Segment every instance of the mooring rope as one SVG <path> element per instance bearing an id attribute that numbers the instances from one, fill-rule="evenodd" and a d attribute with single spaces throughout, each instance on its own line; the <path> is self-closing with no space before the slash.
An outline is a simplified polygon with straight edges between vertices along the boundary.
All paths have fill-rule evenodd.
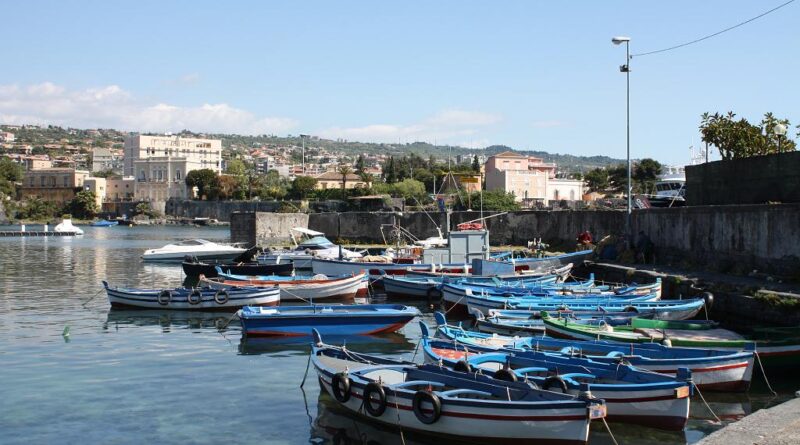
<path id="1" fill-rule="evenodd" d="M 700 397 L 703 403 L 708 410 L 713 416 L 716 419 L 717 423 L 722 423 L 721 419 L 714 412 L 706 401 L 702 393 L 697 385 L 695 385 L 695 389 Z"/>
<path id="2" fill-rule="evenodd" d="M 615 445 L 619 445 L 612 432 L 604 416 L 603 418 L 601 418 L 602 421 L 612 440 L 612 441 Z"/>
<path id="3" fill-rule="evenodd" d="M 760 354 L 756 351 L 754 351 L 754 356 L 755 356 L 757 360 L 763 376 L 766 384 L 771 393 L 776 396 L 778 395 L 776 391 L 775 392 L 771 386 L 766 374 L 762 363 L 760 358 Z"/>
<path id="4" fill-rule="evenodd" d="M 313 352 L 313 350 L 309 352 L 309 353 L 306 370 L 305 371 L 303 379 L 300 385 L 301 390 L 304 387 L 310 366 L 311 359 L 311 355 Z"/>
<path id="5" fill-rule="evenodd" d="M 81 304 L 82 306 L 82 307 L 86 308 L 86 304 L 87 304 L 95 298 L 106 289 L 104 288 L 100 290 L 88 299 Z"/>

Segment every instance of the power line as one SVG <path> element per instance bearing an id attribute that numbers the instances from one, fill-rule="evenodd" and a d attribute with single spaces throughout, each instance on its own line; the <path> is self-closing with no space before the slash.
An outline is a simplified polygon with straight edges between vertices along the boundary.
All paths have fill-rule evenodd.
<path id="1" fill-rule="evenodd" d="M 747 24 L 786 6 L 794 2 L 796 0 L 790 0 L 782 4 L 761 14 L 722 30 L 706 36 L 684 43 L 675 46 L 653 51 L 631 55 L 631 58 L 644 56 L 659 53 L 670 51 L 697 43 L 711 38 Z"/>

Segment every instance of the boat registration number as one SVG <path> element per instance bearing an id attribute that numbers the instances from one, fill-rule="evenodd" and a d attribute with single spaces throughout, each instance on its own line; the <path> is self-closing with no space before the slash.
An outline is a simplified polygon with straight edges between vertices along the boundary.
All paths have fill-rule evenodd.
<path id="1" fill-rule="evenodd" d="M 685 386 L 678 388 L 675 390 L 676 396 L 678 399 L 689 397 L 690 394 L 690 390 L 689 386 Z"/>
<path id="2" fill-rule="evenodd" d="M 598 419 L 606 417 L 607 413 L 607 409 L 606 405 L 590 405 L 589 411 L 590 419 Z"/>

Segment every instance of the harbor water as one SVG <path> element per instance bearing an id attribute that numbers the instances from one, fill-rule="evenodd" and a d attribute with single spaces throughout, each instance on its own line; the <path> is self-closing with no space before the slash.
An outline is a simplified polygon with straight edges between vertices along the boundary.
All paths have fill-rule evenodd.
<path id="1" fill-rule="evenodd" d="M 310 443 L 401 444 L 400 433 L 342 413 L 332 399 L 321 395 L 312 369 L 303 389 L 299 388 L 308 364 L 309 340 L 243 339 L 237 318 L 229 313 L 199 313 L 153 310 L 112 310 L 102 289 L 101 279 L 113 285 L 140 287 L 176 287 L 184 280 L 180 265 L 153 265 L 142 263 L 140 256 L 145 249 L 160 247 L 177 239 L 198 238 L 226 242 L 228 228 L 195 228 L 168 226 L 86 228 L 84 237 L 0 238 L 0 444 L 141 444 L 215 444 L 227 442 L 241 444 L 305 444 Z M 691 418 L 685 432 L 673 433 L 615 423 L 609 426 L 619 444 L 690 444 L 721 427 L 697 395 L 692 399 Z M 749 393 L 737 394 L 703 393 L 711 408 L 725 423 L 785 400 L 795 391 L 790 382 L 772 381 L 780 396 L 771 396 L 759 375 Z M 350 340 L 348 345 L 352 350 L 406 359 L 414 359 L 420 332 L 414 321 L 396 334 Z M 601 423 L 594 422 L 591 444 L 613 443 Z M 416 437 L 406 432 L 401 440 L 408 444 L 441 443 L 424 437 Z M 424 320 L 433 325 L 433 311 L 420 302 Z"/>

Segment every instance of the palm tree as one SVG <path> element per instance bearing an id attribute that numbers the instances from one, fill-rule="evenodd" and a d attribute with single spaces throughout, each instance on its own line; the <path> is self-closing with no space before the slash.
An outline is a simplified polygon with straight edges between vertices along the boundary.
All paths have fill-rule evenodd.
<path id="1" fill-rule="evenodd" d="M 344 198 L 345 193 L 347 178 L 352 172 L 352 170 L 350 166 L 346 164 L 340 164 L 337 171 L 342 177 L 342 195 Z"/>
<path id="2" fill-rule="evenodd" d="M 367 189 L 371 188 L 371 184 L 374 179 L 373 175 L 372 174 L 365 171 L 364 171 L 360 173 L 359 172 L 359 176 L 361 180 L 361 181 L 365 183 Z"/>

